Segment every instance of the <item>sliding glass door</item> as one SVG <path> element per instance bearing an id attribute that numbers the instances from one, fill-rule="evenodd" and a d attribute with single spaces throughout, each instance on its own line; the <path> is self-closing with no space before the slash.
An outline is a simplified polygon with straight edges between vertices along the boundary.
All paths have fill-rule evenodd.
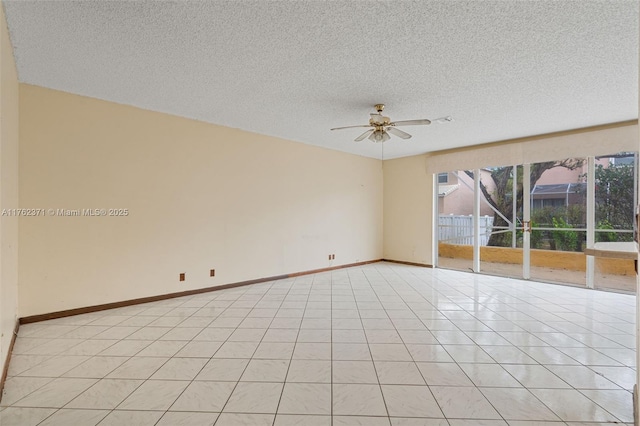
<path id="1" fill-rule="evenodd" d="M 585 255 L 584 249 L 600 242 L 631 243 L 634 235 L 634 207 L 637 203 L 637 153 L 618 153 L 606 156 L 562 159 L 548 162 L 470 170 L 458 170 L 439 174 L 437 231 L 439 240 L 437 266 L 447 268 L 555 283 L 630 291 L 635 290 L 635 274 L 633 260 L 596 258 Z"/>
<path id="2" fill-rule="evenodd" d="M 484 239 L 479 251 L 480 261 L 480 271 L 487 274 L 514 277 L 522 277 L 523 254 L 522 249 L 522 226 L 523 222 L 522 187 L 522 166 L 507 166 L 479 170 L 480 180 L 479 184 L 481 205 L 484 210 L 484 216 L 480 216 L 480 226 Z"/>
<path id="3" fill-rule="evenodd" d="M 522 224 L 522 185 L 517 173 L 522 174 L 522 167 L 508 167 L 479 169 L 475 170 L 457 170 L 438 174 L 438 223 L 437 227 L 438 243 L 438 252 L 437 265 L 444 268 L 479 272 L 514 277 L 522 277 L 522 232 L 519 228 Z"/>
<path id="4" fill-rule="evenodd" d="M 474 198 L 473 179 L 468 176 L 469 171 L 452 171 L 438 174 L 437 198 L 438 214 L 437 228 L 438 242 L 437 250 L 438 254 L 437 264 L 443 268 L 466 271 L 473 271 L 474 218 L 473 213 L 473 202 Z"/>
<path id="5" fill-rule="evenodd" d="M 583 252 L 587 241 L 586 207 L 587 193 L 586 176 L 588 163 L 586 158 L 571 158 L 548 162 L 530 164 L 530 175 L 531 189 L 528 202 L 530 202 L 530 278 L 537 281 L 555 282 L 582 286 L 586 286 L 586 257 Z"/>
<path id="6" fill-rule="evenodd" d="M 594 183 L 594 243 L 620 243 L 628 245 L 634 241 L 634 210 L 637 203 L 636 197 L 637 191 L 637 168 L 638 162 L 636 153 L 624 152 L 595 158 L 593 167 Z M 630 259 L 602 258 L 594 258 L 593 284 L 595 288 L 602 288 L 629 291 L 634 291 L 636 287 L 636 278 L 634 261 Z"/>

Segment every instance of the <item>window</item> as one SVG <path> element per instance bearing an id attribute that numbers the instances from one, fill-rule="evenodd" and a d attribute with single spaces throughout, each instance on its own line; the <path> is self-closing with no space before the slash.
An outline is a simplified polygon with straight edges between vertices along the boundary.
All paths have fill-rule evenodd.
<path id="1" fill-rule="evenodd" d="M 611 158 L 611 164 L 615 166 L 619 166 L 628 165 L 633 166 L 634 164 L 634 154 L 632 153 L 622 153 L 617 156 Z"/>
<path id="2" fill-rule="evenodd" d="M 533 199 L 532 209 L 536 210 L 541 209 L 546 207 L 549 208 L 558 208 L 566 206 L 566 202 L 564 198 L 544 198 L 542 199 Z"/>
<path id="3" fill-rule="evenodd" d="M 448 173 L 446 172 L 444 173 L 439 173 L 438 176 L 438 183 L 440 184 L 444 184 L 448 183 Z"/>

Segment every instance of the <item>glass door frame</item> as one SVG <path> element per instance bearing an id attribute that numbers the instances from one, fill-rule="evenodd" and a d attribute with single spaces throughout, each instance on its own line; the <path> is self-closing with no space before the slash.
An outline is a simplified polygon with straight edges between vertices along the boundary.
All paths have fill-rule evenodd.
<path id="1" fill-rule="evenodd" d="M 512 221 L 508 220 L 491 205 L 492 210 L 505 219 L 509 225 L 508 229 L 501 229 L 497 232 L 512 232 L 513 245 L 515 249 L 517 240 L 516 231 L 521 229 L 523 240 L 522 279 L 531 279 L 531 232 L 533 231 L 531 219 L 532 204 L 530 175 L 531 171 L 531 163 L 526 163 L 521 165 L 505 166 L 513 168 L 512 176 L 513 184 L 512 193 L 516 194 L 517 188 L 517 167 L 523 167 L 523 176 L 522 181 L 523 193 L 529 196 L 523 196 L 522 217 L 522 227 L 518 227 L 517 208 L 517 201 L 515 195 L 512 197 L 513 211 Z M 586 209 L 586 229 L 572 229 L 580 231 L 586 231 L 586 247 L 592 248 L 595 242 L 595 203 L 596 199 L 595 188 L 596 183 L 595 172 L 595 156 L 587 156 Z M 480 169 L 474 169 L 473 174 L 473 262 L 472 272 L 481 273 L 480 240 L 480 206 L 483 201 L 481 197 L 480 182 Z M 439 215 L 438 206 L 438 185 L 437 174 L 435 172 L 433 182 L 433 192 L 434 196 L 433 209 L 433 237 L 432 241 L 433 263 L 434 267 L 438 267 L 438 219 Z M 588 288 L 595 288 L 595 256 L 586 255 L 586 281 L 584 285 Z M 634 157 L 635 170 L 634 183 L 634 191 L 638 186 L 638 153 Z M 636 190 L 633 197 L 637 197 Z"/>
<path id="2" fill-rule="evenodd" d="M 509 225 L 501 227 L 496 233 L 512 232 L 512 248 L 517 248 L 517 242 L 518 221 L 517 214 L 517 200 L 515 196 L 512 196 L 512 221 L 506 217 L 486 200 L 482 199 L 480 187 L 481 176 L 480 169 L 473 169 L 473 175 L 474 179 L 472 187 L 463 181 L 458 180 L 464 185 L 471 189 L 474 195 L 473 204 L 473 249 L 472 271 L 475 273 L 481 273 L 480 242 L 480 207 L 483 202 L 487 204 L 494 213 L 499 215 Z M 432 214 L 433 220 L 433 235 L 432 242 L 433 264 L 435 268 L 439 267 L 438 263 L 439 223 L 438 197 L 439 192 L 438 189 L 439 183 L 437 177 L 439 173 L 435 173 L 433 180 L 433 191 L 434 197 Z M 516 194 L 518 181 L 517 176 L 517 171 L 518 165 L 512 166 L 512 194 Z M 448 172 L 458 176 L 458 170 Z M 528 181 L 528 179 L 523 179 L 523 181 Z"/>

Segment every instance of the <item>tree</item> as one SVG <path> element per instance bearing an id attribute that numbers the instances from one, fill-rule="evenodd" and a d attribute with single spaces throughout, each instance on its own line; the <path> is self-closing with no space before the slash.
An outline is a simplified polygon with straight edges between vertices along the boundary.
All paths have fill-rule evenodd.
<path id="1" fill-rule="evenodd" d="M 484 197 L 491 206 L 502 214 L 494 213 L 493 227 L 505 227 L 509 224 L 504 220 L 502 216 L 506 217 L 509 221 L 513 221 L 513 212 L 512 203 L 513 197 L 512 182 L 513 167 L 498 167 L 491 170 L 490 176 L 493 181 L 496 189 L 490 192 L 482 181 L 480 183 L 480 189 Z M 555 167 L 562 167 L 573 170 L 582 166 L 585 161 L 582 159 L 566 159 L 561 161 L 536 163 L 530 165 L 530 187 L 533 188 L 544 172 Z M 492 233 L 488 242 L 488 246 L 498 246 L 507 247 L 511 246 L 512 238 L 510 231 L 501 233 Z M 522 166 L 517 166 L 518 177 L 517 182 L 516 204 L 521 211 L 523 198 L 522 173 Z M 472 178 L 474 177 L 473 171 L 464 171 L 468 176 Z"/>
<path id="2" fill-rule="evenodd" d="M 630 230 L 634 228 L 634 211 L 635 207 L 634 196 L 634 180 L 635 168 L 633 164 L 618 165 L 610 164 L 607 166 L 597 165 L 595 171 L 595 210 L 596 228 L 601 229 L 619 229 Z M 632 241 L 632 235 L 609 232 L 596 232 L 596 241 L 613 241 L 615 233 L 619 241 Z"/>

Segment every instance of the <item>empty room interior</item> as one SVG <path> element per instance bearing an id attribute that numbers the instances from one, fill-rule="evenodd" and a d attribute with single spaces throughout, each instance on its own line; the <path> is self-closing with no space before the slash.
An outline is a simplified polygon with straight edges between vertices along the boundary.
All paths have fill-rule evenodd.
<path id="1" fill-rule="evenodd" d="M 71 1 L 1 0 L 0 19 L 0 425 L 4 426 L 100 425 L 217 426 L 529 426 L 635 424 L 637 280 L 639 3 L 635 0 L 533 1 L 285 1 Z"/>

